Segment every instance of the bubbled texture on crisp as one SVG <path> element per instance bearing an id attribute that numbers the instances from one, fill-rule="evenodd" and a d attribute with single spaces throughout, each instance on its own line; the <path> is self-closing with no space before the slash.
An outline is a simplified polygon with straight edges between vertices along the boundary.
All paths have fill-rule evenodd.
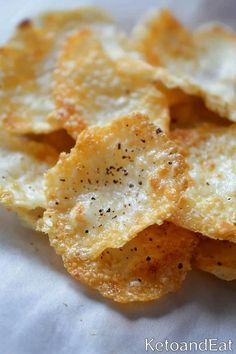
<path id="1" fill-rule="evenodd" d="M 236 60 L 236 36 L 226 28 L 218 25 L 210 25 L 200 28 L 193 33 L 187 31 L 168 10 L 162 10 L 155 13 L 135 28 L 135 35 L 137 48 L 142 52 L 146 60 L 153 65 L 158 67 L 156 76 L 168 89 L 180 88 L 188 94 L 192 94 L 203 98 L 208 108 L 216 112 L 221 116 L 236 122 L 236 101 L 235 97 L 236 77 L 235 58 Z"/>
<path id="2" fill-rule="evenodd" d="M 187 273 L 191 268 L 190 263 L 191 255 L 199 239 L 191 232 L 178 227 L 170 223 L 166 223 L 161 226 L 153 225 L 143 231 L 122 247 L 117 249 L 111 248 L 105 250 L 97 259 L 84 261 L 79 258 L 66 253 L 63 256 L 65 266 L 72 276 L 86 284 L 96 289 L 104 296 L 112 299 L 116 301 L 125 303 L 135 301 L 147 301 L 158 299 L 168 293 L 176 291 L 181 285 Z"/>
<path id="3" fill-rule="evenodd" d="M 236 241 L 236 125 L 232 125 L 228 127 L 218 127 L 214 125 L 207 124 L 197 129 L 181 130 L 181 129 L 173 131 L 172 136 L 180 146 L 189 168 L 189 187 L 185 192 L 179 206 L 178 210 L 172 218 L 173 222 L 181 226 L 201 233 L 212 238 L 227 240 Z"/>
<path id="4" fill-rule="evenodd" d="M 0 200 L 3 204 L 12 209 L 22 208 L 30 210 L 40 207 L 43 208 L 46 206 L 46 200 L 44 192 L 44 173 L 56 163 L 59 154 L 51 147 L 45 144 L 42 144 L 31 141 L 23 137 L 14 136 L 5 132 L 0 132 Z"/>
<path id="5" fill-rule="evenodd" d="M 53 96 L 55 63 L 60 52 L 61 47 L 67 35 L 89 25 L 92 28 L 107 28 L 113 27 L 110 20 L 106 14 L 95 8 L 85 8 L 80 10 L 61 13 L 56 12 L 46 14 L 33 22 L 29 20 L 24 21 L 19 25 L 15 34 L 5 46 L 0 49 L 0 100 L 1 110 L 0 115 L 1 123 L 4 127 L 13 132 L 18 134 L 33 133 L 38 134 L 51 132 L 61 128 L 61 123 L 55 115 L 55 101 Z"/>
<path id="6" fill-rule="evenodd" d="M 58 118 L 70 134 L 75 138 L 86 126 L 103 125 L 108 123 L 113 119 L 135 112 L 139 112 L 148 115 L 150 119 L 165 131 L 168 131 L 169 125 L 169 117 L 167 101 L 163 94 L 151 83 L 153 79 L 153 70 L 149 67 L 144 65 L 140 60 L 133 58 L 124 52 L 119 58 L 112 58 L 113 49 L 114 45 L 117 41 L 113 35 L 113 47 L 108 46 L 106 41 L 100 40 L 90 30 L 84 30 L 73 35 L 67 39 L 57 65 L 55 76 L 55 88 L 54 92 L 57 105 L 57 112 Z"/>
<path id="7" fill-rule="evenodd" d="M 46 184 L 46 190 L 48 202 L 48 207 L 44 217 L 43 230 L 49 234 L 51 243 L 60 254 L 69 253 L 73 255 L 79 254 L 81 258 L 93 258 L 97 256 L 107 247 L 120 247 L 135 236 L 140 231 L 153 223 L 162 224 L 174 211 L 180 196 L 186 186 L 185 169 L 185 164 L 174 143 L 158 128 L 153 125 L 146 117 L 139 114 L 135 114 L 117 120 L 104 127 L 96 127 L 88 129 L 80 134 L 75 147 L 69 155 L 62 155 L 56 166 L 47 173 Z"/>

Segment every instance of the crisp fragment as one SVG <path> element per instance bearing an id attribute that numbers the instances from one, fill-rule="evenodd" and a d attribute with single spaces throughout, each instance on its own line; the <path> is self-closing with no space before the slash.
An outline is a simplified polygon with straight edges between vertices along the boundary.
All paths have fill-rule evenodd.
<path id="1" fill-rule="evenodd" d="M 189 97 L 187 101 L 173 105 L 170 109 L 171 124 L 170 131 L 178 128 L 183 129 L 190 129 L 199 127 L 205 124 L 210 124 L 208 123 L 214 124 L 220 126 L 228 126 L 233 123 L 225 119 L 223 119 L 213 112 L 207 109 L 204 104 L 201 100 L 195 97 Z"/>
<path id="2" fill-rule="evenodd" d="M 214 240 L 207 238 L 202 238 L 199 244 L 194 253 L 193 264 L 198 268 L 206 272 L 212 273 L 217 277 L 224 280 L 231 281 L 236 279 L 236 244 L 231 242 L 226 241 Z"/>
<path id="3" fill-rule="evenodd" d="M 4 127 L 16 134 L 34 133 L 38 134 L 51 132 L 61 128 L 61 122 L 57 120 L 54 114 L 55 108 L 55 103 L 53 95 L 53 91 L 54 83 L 53 74 L 55 67 L 55 63 L 65 38 L 73 29 L 78 30 L 84 26 L 93 24 L 97 28 L 100 22 L 101 27 L 110 22 L 105 14 L 98 17 L 99 10 L 89 8 L 81 11 L 47 15 L 41 18 L 41 28 L 35 27 L 32 21 L 23 21 L 19 26 L 13 38 L 4 47 L 0 49 L 0 104 L 1 108 L 0 119 L 3 123 Z M 49 19 L 53 19 L 52 23 Z"/>
<path id="4" fill-rule="evenodd" d="M 71 275 L 82 282 L 96 289 L 104 296 L 112 299 L 118 302 L 147 301 L 158 299 L 168 293 L 176 291 L 181 285 L 187 273 L 190 269 L 190 259 L 198 240 L 193 233 L 166 222 L 161 226 L 154 225 L 147 228 L 122 247 L 117 249 L 111 248 L 104 251 L 97 259 L 84 261 L 67 253 L 63 254 L 63 258 L 65 266 Z"/>
<path id="5" fill-rule="evenodd" d="M 18 134 L 27 133 L 39 133 L 52 131 L 60 128 L 59 122 L 53 119 L 52 113 L 55 109 L 54 99 L 52 93 L 52 76 L 54 61 L 54 54 L 52 39 L 49 35 L 42 30 L 37 29 L 29 25 L 18 30 L 17 39 L 0 49 L 0 68 L 1 72 L 0 77 L 0 104 L 1 108 L 0 117 L 5 128 Z"/>
<path id="6" fill-rule="evenodd" d="M 129 57 L 114 59 L 110 57 L 107 51 L 99 40 L 88 30 L 84 30 L 69 37 L 64 46 L 63 50 L 59 59 L 55 76 L 55 97 L 57 105 L 58 120 L 62 121 L 64 126 L 71 135 L 75 138 L 86 126 L 104 125 L 114 119 L 133 112 L 140 112 L 148 115 L 151 120 L 164 130 L 167 131 L 169 126 L 169 120 L 168 107 L 166 99 L 151 83 L 153 74 L 153 70 L 143 64 L 137 59 Z"/>
<path id="7" fill-rule="evenodd" d="M 82 27 L 92 26 L 97 26 L 100 28 L 101 25 L 106 25 L 113 24 L 113 20 L 105 11 L 95 7 L 86 6 L 81 8 L 77 10 L 61 11 L 57 11 L 47 12 L 35 18 L 36 25 L 42 28 L 47 28 L 48 32 L 53 33 L 60 36 L 68 33 L 69 34 L 75 31 L 77 31 Z"/>
<path id="8" fill-rule="evenodd" d="M 80 134 L 75 147 L 69 155 L 62 155 L 56 166 L 48 172 L 46 180 L 46 190 L 48 202 L 48 208 L 44 215 L 44 223 L 42 230 L 48 233 L 52 244 L 60 254 L 69 253 L 80 257 L 84 259 L 97 257 L 103 250 L 109 247 L 117 248 L 122 246 L 140 231 L 154 223 L 160 224 L 172 214 L 183 190 L 186 186 L 185 173 L 185 164 L 174 143 L 172 143 L 162 131 L 151 123 L 148 118 L 139 114 L 134 114 L 114 121 L 108 126 L 90 128 Z"/>
<path id="9" fill-rule="evenodd" d="M 236 98 L 235 93 L 236 71 L 235 65 L 236 55 L 236 35 L 226 28 L 218 25 L 211 25 L 200 28 L 193 33 L 188 32 L 173 16 L 167 9 L 154 14 L 147 20 L 136 28 L 135 33 L 138 48 L 143 54 L 145 59 L 153 65 L 158 66 L 157 77 L 160 81 L 170 89 L 177 88 L 181 88 L 185 93 L 199 96 L 204 100 L 208 108 L 222 116 L 236 122 Z"/>
<path id="10" fill-rule="evenodd" d="M 114 24 L 113 20 L 105 11 L 95 7 L 85 7 L 75 11 L 49 12 L 38 17 L 37 21 L 40 27 L 45 28 L 62 42 L 63 41 L 70 35 L 84 29 L 91 30 L 97 34 L 102 42 L 106 50 L 112 58 L 116 58 L 121 57 L 127 53 L 135 56 L 139 56 L 137 52 L 135 52 L 133 47 L 124 32 L 118 31 Z"/>
<path id="11" fill-rule="evenodd" d="M 184 130 L 178 129 L 172 133 L 172 137 L 179 145 L 184 156 L 189 167 L 189 187 L 185 192 L 172 221 L 178 225 L 203 234 L 212 238 L 236 241 L 236 125 L 232 125 L 228 127 L 218 127 L 214 125 L 207 124 L 197 129 Z"/>
<path id="12" fill-rule="evenodd" d="M 182 62 L 182 58 L 190 59 L 194 59 L 194 46 L 191 33 L 187 31 L 171 13 L 168 9 L 162 9 L 162 10 L 153 12 L 135 27 L 133 33 L 137 49 L 142 53 L 145 60 L 154 66 L 162 67 L 166 67 L 174 71 Z M 176 63 L 172 60 L 175 59 Z"/>
<path id="13" fill-rule="evenodd" d="M 46 199 L 44 193 L 44 173 L 56 163 L 59 154 L 50 146 L 30 141 L 27 138 L 15 136 L 6 133 L 2 131 L 0 134 L 0 202 L 6 206 L 13 210 L 22 209 L 31 210 L 39 207 L 44 208 L 46 205 Z"/>

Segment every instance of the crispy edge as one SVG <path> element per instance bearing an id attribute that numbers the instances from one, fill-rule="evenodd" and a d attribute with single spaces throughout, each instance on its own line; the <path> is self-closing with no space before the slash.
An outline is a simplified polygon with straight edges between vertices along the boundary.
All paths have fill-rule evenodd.
<path id="1" fill-rule="evenodd" d="M 57 162 L 58 158 L 58 152 L 48 145 L 32 141 L 24 137 L 10 134 L 7 134 L 7 143 L 17 151 L 22 153 L 31 155 L 34 158 L 38 160 L 47 161 L 50 165 L 49 169 Z M 11 210 L 15 211 L 19 210 L 23 210 L 25 209 L 15 205 L 15 199 L 13 194 L 11 191 L 0 185 L 0 201 L 3 205 Z M 43 206 L 38 206 L 41 207 Z"/>
<path id="2" fill-rule="evenodd" d="M 187 230 L 182 229 L 170 223 L 166 223 L 161 226 L 153 225 L 143 231 L 121 248 L 117 249 L 107 249 L 95 261 L 84 261 L 77 257 L 70 257 L 70 255 L 63 255 L 64 264 L 69 273 L 76 279 L 89 286 L 96 289 L 104 296 L 118 302 L 125 303 L 136 301 L 148 301 L 160 298 L 168 293 L 177 291 L 180 287 L 185 278 L 187 273 L 191 268 L 190 260 L 194 249 L 198 242 L 198 237 L 193 233 Z"/>
<path id="3" fill-rule="evenodd" d="M 77 138 L 79 133 L 88 127 L 96 125 L 95 123 L 90 123 L 83 111 L 87 112 L 88 100 L 89 95 L 84 91 L 80 92 L 80 98 L 75 90 L 76 82 L 72 85 L 66 78 L 72 78 L 74 67 L 69 68 L 73 61 L 68 59 L 71 55 L 76 57 L 75 66 L 81 69 L 88 57 L 98 57 L 100 53 L 110 65 L 109 69 L 112 68 L 118 77 L 125 82 L 126 77 L 128 82 L 124 85 L 124 93 L 120 98 L 125 100 L 128 104 L 129 100 L 133 101 L 132 92 L 135 96 L 140 95 L 140 106 L 149 111 L 151 120 L 158 125 L 165 131 L 169 131 L 169 127 L 170 119 L 169 115 L 168 104 L 165 93 L 161 91 L 153 80 L 154 74 L 153 68 L 140 60 L 132 57 L 128 53 L 121 58 L 115 59 L 110 57 L 103 47 L 101 42 L 92 30 L 85 29 L 85 30 L 72 34 L 65 43 L 62 51 L 57 63 L 57 69 L 55 72 L 55 79 L 56 83 L 54 93 L 57 106 L 56 114 L 57 118 L 72 137 Z M 132 81 L 136 89 L 132 91 Z M 80 55 L 73 53 L 76 47 L 76 51 Z M 156 106 L 160 111 L 158 116 Z M 133 109 L 126 113 L 131 113 L 135 110 Z M 111 95 L 113 94 L 111 87 Z M 102 125 L 104 123 L 96 123 Z M 69 67 L 66 63 L 69 62 Z M 94 115 L 97 113 L 90 113 Z"/>
<path id="4" fill-rule="evenodd" d="M 110 134 L 111 129 L 119 131 L 120 124 L 128 124 L 133 123 L 133 128 L 137 133 L 142 131 L 145 126 L 148 134 L 145 137 L 146 141 L 153 135 L 161 135 L 159 139 L 165 143 L 169 149 L 176 149 L 176 154 L 169 156 L 172 160 L 177 157 L 177 163 L 168 163 L 167 166 L 173 168 L 173 182 L 166 189 L 160 181 L 159 178 L 165 178 L 165 172 L 163 168 L 157 176 L 152 175 L 150 181 L 154 193 L 162 193 L 165 188 L 165 196 L 168 200 L 168 206 L 166 205 L 164 210 L 164 205 L 157 210 L 156 214 L 149 217 L 149 222 L 144 218 L 145 223 L 138 222 L 133 224 L 125 240 L 120 242 L 118 237 L 115 247 L 119 247 L 141 230 L 155 222 L 160 224 L 174 212 L 180 197 L 183 191 L 187 186 L 185 171 L 185 163 L 181 155 L 175 145 L 168 138 L 164 133 L 159 134 L 160 130 L 155 127 L 148 119 L 147 117 L 140 114 L 133 114 L 133 115 L 115 120 L 109 125 L 105 127 L 96 127 L 88 129 L 80 134 L 76 146 L 72 151 L 70 155 L 61 155 L 61 158 L 55 167 L 48 172 L 46 180 L 47 186 L 46 194 L 47 194 L 48 205 L 50 205 L 44 215 L 44 220 L 39 226 L 39 230 L 48 233 L 52 243 L 59 253 L 63 253 L 65 248 L 69 249 L 74 248 L 75 238 L 74 234 L 69 235 L 71 231 L 66 232 L 64 222 L 57 214 L 57 209 L 63 208 L 54 203 L 49 203 L 56 198 L 55 191 L 48 187 L 49 181 L 56 188 L 55 184 L 53 181 L 55 176 L 59 176 L 62 171 L 64 176 L 65 163 L 69 163 L 75 166 L 77 158 L 76 151 L 84 151 L 88 145 L 95 144 L 97 150 L 97 139 L 103 139 L 103 135 Z M 94 257 L 103 251 L 97 245 Z M 103 241 L 101 244 L 104 249 L 109 246 Z M 68 239 L 65 245 L 65 238 Z M 79 213 L 77 219 L 81 216 Z"/>
<path id="5" fill-rule="evenodd" d="M 194 232 L 198 232 L 211 238 L 216 239 L 226 240 L 230 241 L 235 242 L 236 238 L 236 224 L 222 221 L 221 220 L 221 224 L 217 223 L 217 229 L 215 226 L 215 222 L 211 222 L 211 227 L 209 227 L 209 222 L 203 223 L 201 219 L 197 221 L 192 218 L 191 213 L 192 213 L 191 208 L 189 205 L 189 199 L 187 195 L 188 187 L 182 195 L 180 199 L 177 212 L 171 216 L 170 221 L 177 225 L 188 229 Z M 236 129 L 236 124 L 232 124 L 228 127 L 220 127 L 213 124 L 206 124 L 196 129 L 191 129 L 187 130 L 181 129 L 177 129 L 171 132 L 170 136 L 178 145 L 183 156 L 187 159 L 188 155 L 188 146 L 194 146 L 198 143 L 200 138 L 199 133 L 203 133 L 202 139 L 206 139 L 205 134 L 208 130 L 213 131 L 219 132 L 219 128 L 225 131 L 231 131 L 233 128 Z M 190 189 L 195 183 L 188 173 L 188 185 Z M 187 162 L 188 171 L 192 168 Z"/>
<path id="6" fill-rule="evenodd" d="M 228 241 L 217 240 L 209 239 L 211 238 L 202 237 L 197 247 L 194 252 L 193 259 L 193 266 L 203 271 L 210 273 L 223 280 L 229 281 L 236 280 L 236 244 Z"/>

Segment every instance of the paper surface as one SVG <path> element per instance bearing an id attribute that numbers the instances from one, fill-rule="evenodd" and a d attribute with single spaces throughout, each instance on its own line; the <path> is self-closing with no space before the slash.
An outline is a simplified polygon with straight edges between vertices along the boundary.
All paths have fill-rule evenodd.
<path id="1" fill-rule="evenodd" d="M 97 292 L 88 289 L 72 279 L 63 268 L 62 261 L 49 246 L 47 238 L 22 227 L 14 215 L 0 208 L 0 350 L 0 354 L 126 354 L 134 354 L 145 353 L 145 338 L 154 339 L 154 343 L 158 341 L 201 341 L 207 338 L 217 338 L 222 341 L 233 340 L 233 352 L 236 352 L 236 282 L 229 283 L 218 280 L 212 276 L 201 272 L 191 272 L 180 291 L 155 302 L 132 305 L 118 305 L 101 297 Z M 17 22 L 31 15 L 47 9 L 59 9 L 88 4 L 97 4 L 106 8 L 116 17 L 123 28 L 129 29 L 145 11 L 153 7 L 169 6 L 184 23 L 191 27 L 208 20 L 220 20 L 236 28 L 236 2 L 232 0 L 190 0 L 157 1 L 141 0 L 100 1 L 36 0 L 0 0 L 0 38 L 1 44 L 7 38 Z"/>

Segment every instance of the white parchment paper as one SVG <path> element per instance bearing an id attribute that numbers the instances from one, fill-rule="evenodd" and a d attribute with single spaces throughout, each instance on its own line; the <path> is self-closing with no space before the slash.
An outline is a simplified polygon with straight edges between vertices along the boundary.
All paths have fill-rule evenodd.
<path id="1" fill-rule="evenodd" d="M 134 354 L 145 353 L 145 338 L 152 338 L 156 341 L 200 341 L 206 338 L 217 338 L 222 341 L 233 340 L 233 352 L 236 353 L 236 282 L 225 283 L 205 273 L 193 272 L 189 274 L 182 289 L 175 294 L 167 296 L 163 300 L 146 304 L 118 305 L 101 297 L 97 292 L 89 290 L 73 280 L 65 271 L 60 259 L 49 246 L 46 238 L 22 227 L 14 215 L 0 208 L 0 354 L 117 354 L 124 353 Z M 236 29 L 236 0 L 155 0 L 86 1 L 58 0 L 0 0 L 0 43 L 4 42 L 17 23 L 24 18 L 44 10 L 68 8 L 86 4 L 98 4 L 108 9 L 125 29 L 129 29 L 145 11 L 153 7 L 169 6 L 184 23 L 191 27 L 208 20 L 220 20 Z"/>

